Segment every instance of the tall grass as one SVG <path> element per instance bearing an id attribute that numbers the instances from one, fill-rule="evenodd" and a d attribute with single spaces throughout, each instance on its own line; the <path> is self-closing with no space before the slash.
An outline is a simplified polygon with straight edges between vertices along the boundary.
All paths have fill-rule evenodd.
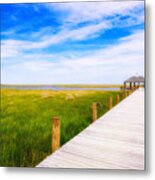
<path id="1" fill-rule="evenodd" d="M 108 109 L 108 100 L 109 96 L 113 96 L 114 104 L 116 104 L 116 95 L 122 92 L 110 91 L 60 91 L 38 90 L 11 90 L 1 89 L 1 111 L 0 134 L 0 166 L 6 166 L 33 167 L 51 153 L 51 120 L 53 116 L 59 116 L 61 120 L 61 146 L 89 125 L 92 121 L 92 113 L 91 106 L 93 102 L 100 102 L 101 106 L 98 109 L 98 117 L 104 114 Z"/>

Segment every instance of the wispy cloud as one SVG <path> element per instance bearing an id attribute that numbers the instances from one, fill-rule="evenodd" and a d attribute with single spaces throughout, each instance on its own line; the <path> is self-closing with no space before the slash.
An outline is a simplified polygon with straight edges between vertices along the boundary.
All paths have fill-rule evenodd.
<path id="1" fill-rule="evenodd" d="M 137 28 L 138 25 L 144 25 L 144 3 L 140 1 L 131 1 L 127 2 L 122 2 L 74 3 L 54 3 L 45 5 L 35 6 L 32 8 L 35 13 L 39 13 L 41 6 L 51 17 L 60 14 L 55 18 L 56 23 L 48 24 L 45 17 L 44 22 L 37 30 L 26 31 L 20 30 L 18 23 L 17 25 L 18 28 L 13 30 L 7 29 L 2 33 L 4 37 L 1 42 L 2 83 L 38 83 L 42 84 L 51 83 L 121 83 L 125 77 L 127 77 L 136 73 L 143 74 L 144 72 L 144 31 L 143 27 Z M 62 51 L 65 46 L 69 46 L 69 49 Z M 77 44 L 80 48 L 75 50 L 74 48 Z M 122 31 L 126 33 L 121 36 Z M 89 48 L 91 44 L 93 48 Z M 13 20 L 16 21 L 17 17 Z"/>
<path id="2" fill-rule="evenodd" d="M 60 16 L 60 21 L 62 21 L 64 23 L 69 23 L 71 26 L 79 23 L 86 22 L 102 21 L 102 20 L 110 17 L 111 18 L 115 18 L 119 16 L 128 16 L 130 20 L 134 18 L 135 22 L 139 23 L 143 21 L 143 13 L 138 13 L 138 15 L 137 16 L 137 11 L 143 11 L 144 6 L 144 2 L 142 1 L 127 1 L 123 2 L 118 1 L 114 2 L 105 2 L 107 3 L 99 2 L 94 2 L 86 3 L 88 2 L 79 3 L 81 2 L 76 2 L 76 4 L 72 3 L 63 3 L 49 4 L 45 5 L 46 7 L 47 8 L 53 10 L 53 8 L 57 11 L 58 11 L 62 12 L 62 16 L 63 16 L 65 11 L 66 16 L 65 18 L 61 18 L 61 13 Z"/>
<path id="3" fill-rule="evenodd" d="M 78 57 L 69 59 L 68 57 L 66 58 L 62 53 L 56 56 L 48 54 L 44 55 L 23 55 L 23 62 L 16 64 L 12 65 L 5 69 L 5 74 L 7 70 L 10 75 L 15 72 L 18 72 L 19 68 L 23 70 L 23 73 L 27 72 L 32 79 L 28 79 L 28 82 L 34 83 L 36 78 L 35 74 L 37 73 L 39 79 L 41 75 L 44 76 L 46 80 L 45 83 L 49 82 L 56 83 L 50 78 L 56 75 L 62 76 L 58 78 L 57 83 L 63 83 L 67 83 L 67 81 L 71 81 L 70 76 L 76 77 L 79 76 L 82 82 L 90 81 L 90 77 L 91 76 L 95 75 L 94 77 L 98 77 L 98 80 L 93 81 L 92 77 L 93 83 L 100 83 L 102 76 L 103 78 L 102 83 L 108 83 L 108 79 L 104 78 L 112 73 L 115 78 L 120 75 L 120 69 L 123 76 L 128 76 L 136 73 L 137 72 L 143 73 L 144 57 L 143 51 L 144 45 L 144 35 L 143 31 L 139 31 L 125 38 L 119 40 L 119 44 L 111 46 L 104 49 L 99 50 L 95 50 L 94 52 L 90 51 L 88 55 L 83 57 L 83 56 L 78 55 Z M 57 58 L 59 61 L 51 62 L 47 60 Z M 37 80 L 36 83 L 41 83 L 41 81 Z M 21 72 L 21 82 L 23 77 Z M 72 83 L 76 81 L 72 79 Z M 86 75 L 89 74 L 90 76 Z M 9 79 L 12 81 L 14 80 Z M 82 79 L 83 76 L 83 81 Z"/>
<path id="4" fill-rule="evenodd" d="M 41 34 L 42 36 L 39 40 L 35 42 L 30 40 L 31 41 L 25 40 L 3 40 L 2 43 L 2 49 L 8 49 L 11 51 L 12 49 L 17 52 L 17 51 L 24 50 L 36 49 L 45 48 L 51 45 L 56 44 L 67 41 L 67 40 L 78 41 L 84 40 L 84 39 L 93 37 L 93 35 L 100 32 L 101 30 L 102 32 L 109 26 L 105 23 L 104 22 L 96 24 L 95 24 L 73 30 L 65 29 L 61 31 L 56 34 L 52 35 L 42 35 L 45 30 L 45 29 L 42 30 L 33 34 L 33 37 L 40 37 Z M 98 36 L 99 36 L 99 34 L 95 35 Z M 10 53 L 9 57 L 11 55 Z"/>

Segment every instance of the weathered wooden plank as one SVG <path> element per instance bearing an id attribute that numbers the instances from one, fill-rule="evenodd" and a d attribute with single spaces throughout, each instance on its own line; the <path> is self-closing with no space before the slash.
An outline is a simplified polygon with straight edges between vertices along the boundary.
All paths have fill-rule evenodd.
<path id="1" fill-rule="evenodd" d="M 101 132 L 94 131 L 96 130 L 90 131 L 92 130 L 86 131 L 88 132 L 82 135 L 84 137 L 90 138 L 88 137 L 93 138 L 101 139 L 103 138 L 112 139 L 122 141 L 135 143 L 144 144 L 144 138 L 142 133 L 142 135 L 138 135 L 140 134 L 136 132 L 132 133 L 134 132 L 129 133 L 125 131 L 124 132 L 122 135 L 122 131 L 112 131 L 107 129 L 105 130 L 103 131 L 105 132 L 99 131 Z M 80 134 L 79 136 L 81 136 Z"/>
<path id="2" fill-rule="evenodd" d="M 116 164 L 104 161 L 104 163 L 97 160 L 91 159 L 81 155 L 80 153 L 80 155 L 61 151 L 56 152 L 56 155 L 51 156 L 47 157 L 43 162 L 45 161 L 46 163 L 43 163 L 38 166 L 38 167 L 48 167 L 71 168 L 87 168 L 85 167 L 94 168 L 92 169 L 97 168 L 101 169 L 101 167 L 105 169 L 118 169 L 116 165 Z M 125 169 L 126 168 L 125 166 L 121 166 L 121 169 Z M 74 160 L 74 164 L 73 162 Z M 46 164 L 46 166 L 44 165 Z"/>

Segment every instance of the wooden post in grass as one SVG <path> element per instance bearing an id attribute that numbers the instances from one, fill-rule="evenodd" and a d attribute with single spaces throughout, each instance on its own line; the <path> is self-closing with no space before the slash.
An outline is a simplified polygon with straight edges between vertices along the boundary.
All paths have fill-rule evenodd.
<path id="1" fill-rule="evenodd" d="M 120 96 L 121 95 L 117 94 L 116 99 L 117 105 L 120 101 Z"/>
<path id="2" fill-rule="evenodd" d="M 60 121 L 59 117 L 53 117 L 52 120 L 52 152 L 57 151 L 55 150 L 59 149 L 60 145 Z"/>
<path id="3" fill-rule="evenodd" d="M 95 101 L 92 105 L 92 120 L 93 122 L 97 120 L 97 103 Z"/>
<path id="4" fill-rule="evenodd" d="M 127 92 L 125 90 L 124 92 L 124 98 L 128 97 L 127 96 Z"/>
<path id="5" fill-rule="evenodd" d="M 121 100 L 125 99 L 124 98 L 124 92 L 122 90 L 120 97 L 121 95 Z"/>
<path id="6" fill-rule="evenodd" d="M 110 95 L 109 102 L 109 110 L 112 109 L 113 104 L 113 100 L 111 96 Z"/>

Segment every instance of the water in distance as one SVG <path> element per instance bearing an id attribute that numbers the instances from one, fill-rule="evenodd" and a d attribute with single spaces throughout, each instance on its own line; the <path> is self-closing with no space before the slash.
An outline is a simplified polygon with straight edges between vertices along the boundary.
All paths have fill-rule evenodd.
<path id="1" fill-rule="evenodd" d="M 25 90 L 105 90 L 116 91 L 121 89 L 117 87 L 96 87 L 98 88 L 94 87 L 62 87 L 51 85 L 1 85 L 1 88 L 4 89 L 10 89 Z"/>

